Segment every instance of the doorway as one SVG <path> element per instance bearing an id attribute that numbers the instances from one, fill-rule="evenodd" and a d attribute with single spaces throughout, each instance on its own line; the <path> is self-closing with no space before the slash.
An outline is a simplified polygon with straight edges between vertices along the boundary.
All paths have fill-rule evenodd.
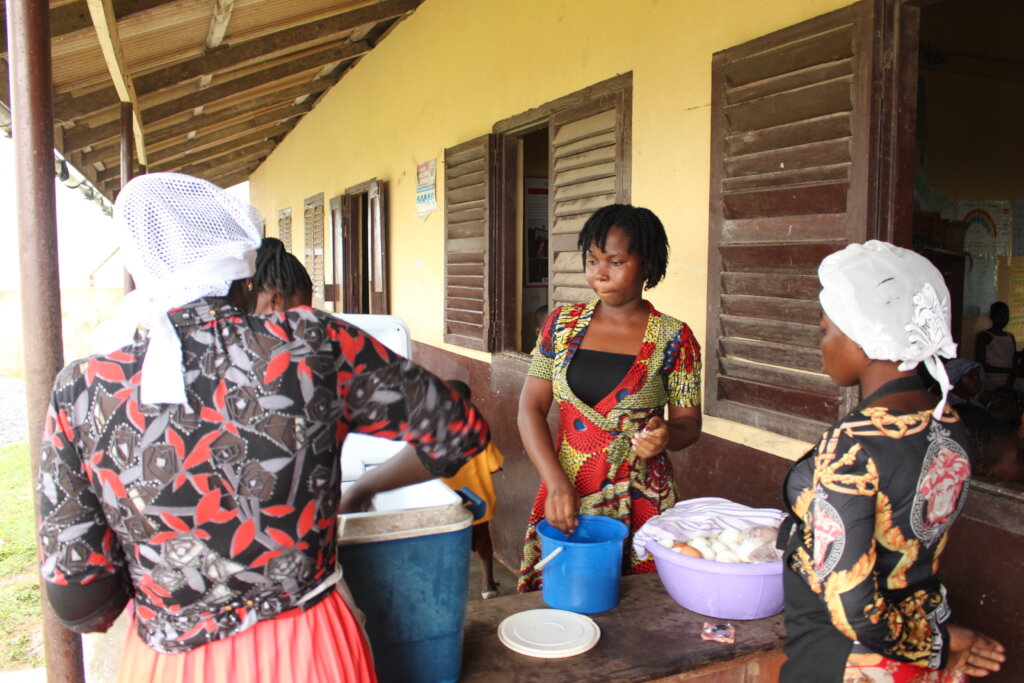
<path id="1" fill-rule="evenodd" d="M 1005 301 L 1011 307 L 1011 320 L 1007 330 L 1024 341 L 1024 239 L 1013 239 L 1024 227 L 1024 136 L 1019 131 L 1020 112 L 1024 109 L 1024 55 L 1018 33 L 1024 22 L 1024 5 L 1017 0 L 993 0 L 981 3 L 970 0 L 940 0 L 920 8 L 916 82 L 903 84 L 917 89 L 913 150 L 913 247 L 934 261 L 947 277 L 953 303 L 954 333 L 960 344 L 959 357 L 973 358 L 976 334 L 989 326 L 988 308 L 995 301 Z"/>
<path id="2" fill-rule="evenodd" d="M 375 178 L 347 189 L 344 194 L 330 200 L 334 285 L 325 289 L 336 312 L 384 314 L 389 313 L 388 279 L 388 247 L 384 199 L 384 184 Z"/>

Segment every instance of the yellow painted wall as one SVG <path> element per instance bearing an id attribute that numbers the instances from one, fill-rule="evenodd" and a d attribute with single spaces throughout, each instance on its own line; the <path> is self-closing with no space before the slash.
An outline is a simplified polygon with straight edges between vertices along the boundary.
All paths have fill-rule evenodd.
<path id="1" fill-rule="evenodd" d="M 268 220 L 268 234 L 274 234 L 279 209 L 293 208 L 293 251 L 302 253 L 302 199 L 322 190 L 327 199 L 372 176 L 388 182 L 392 311 L 406 320 L 416 340 L 484 360 L 490 356 L 443 344 L 443 217 L 440 210 L 421 222 L 415 214 L 416 163 L 438 158 L 438 203 L 443 207 L 443 149 L 489 132 L 495 122 L 624 72 L 633 72 L 632 202 L 655 210 L 667 227 L 672 251 L 666 280 L 649 297 L 657 307 L 688 322 L 700 339 L 705 339 L 707 272 L 711 67 L 712 53 L 849 4 L 849 0 L 528 0 L 512 3 L 473 0 L 427 0 L 335 86 L 251 177 L 251 200 Z M 799 456 L 806 444 L 721 420 L 707 419 L 706 431 L 787 457 Z"/>

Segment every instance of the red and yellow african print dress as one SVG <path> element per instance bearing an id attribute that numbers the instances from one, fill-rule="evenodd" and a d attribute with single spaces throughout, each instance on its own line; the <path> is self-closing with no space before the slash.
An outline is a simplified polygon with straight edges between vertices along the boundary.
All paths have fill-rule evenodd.
<path id="1" fill-rule="evenodd" d="M 625 376 L 607 396 L 591 408 L 570 390 L 566 374 L 599 302 L 595 301 L 556 308 L 547 320 L 534 350 L 529 375 L 552 382 L 553 396 L 558 405 L 560 417 L 556 448 L 560 464 L 581 497 L 579 513 L 611 517 L 626 523 L 632 534 L 652 517 L 676 504 L 678 494 L 667 452 L 645 460 L 634 456 L 630 435 L 643 429 L 653 416 L 664 416 L 665 406 L 692 407 L 700 405 L 700 347 L 687 325 L 648 306 L 650 312 L 640 352 Z M 543 519 L 547 490 L 542 482 L 533 508 L 526 536 L 518 588 L 521 593 L 541 588 L 541 576 L 532 569 L 542 554 L 536 526 Z M 655 571 L 652 558 L 640 561 L 631 550 L 623 568 L 628 574 Z"/>

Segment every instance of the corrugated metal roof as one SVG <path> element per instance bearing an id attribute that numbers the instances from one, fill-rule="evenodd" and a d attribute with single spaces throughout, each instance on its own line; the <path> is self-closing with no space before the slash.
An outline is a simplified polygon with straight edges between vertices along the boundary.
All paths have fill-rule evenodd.
<path id="1" fill-rule="evenodd" d="M 119 46 L 140 109 L 147 160 L 151 170 L 192 172 L 224 186 L 244 180 L 312 107 L 317 99 L 423 0 L 112 0 Z M 50 0 L 55 121 L 58 125 L 57 148 L 110 198 L 120 184 L 120 102 L 85 0 Z M 6 43 L 0 38 L 1 75 L 6 77 Z M 4 87 L 0 99 L 9 106 L 9 95 Z"/>

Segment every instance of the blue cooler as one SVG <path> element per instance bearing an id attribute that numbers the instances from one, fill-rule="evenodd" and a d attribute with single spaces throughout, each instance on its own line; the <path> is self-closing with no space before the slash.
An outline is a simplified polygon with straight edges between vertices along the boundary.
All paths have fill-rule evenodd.
<path id="1" fill-rule="evenodd" d="M 366 614 L 366 627 L 374 657 L 377 675 L 382 683 L 432 683 L 457 681 L 461 672 L 463 631 L 467 601 L 472 514 L 464 507 L 461 498 L 442 482 L 434 480 L 377 495 L 373 511 L 339 516 L 339 560 L 357 606 Z"/>

